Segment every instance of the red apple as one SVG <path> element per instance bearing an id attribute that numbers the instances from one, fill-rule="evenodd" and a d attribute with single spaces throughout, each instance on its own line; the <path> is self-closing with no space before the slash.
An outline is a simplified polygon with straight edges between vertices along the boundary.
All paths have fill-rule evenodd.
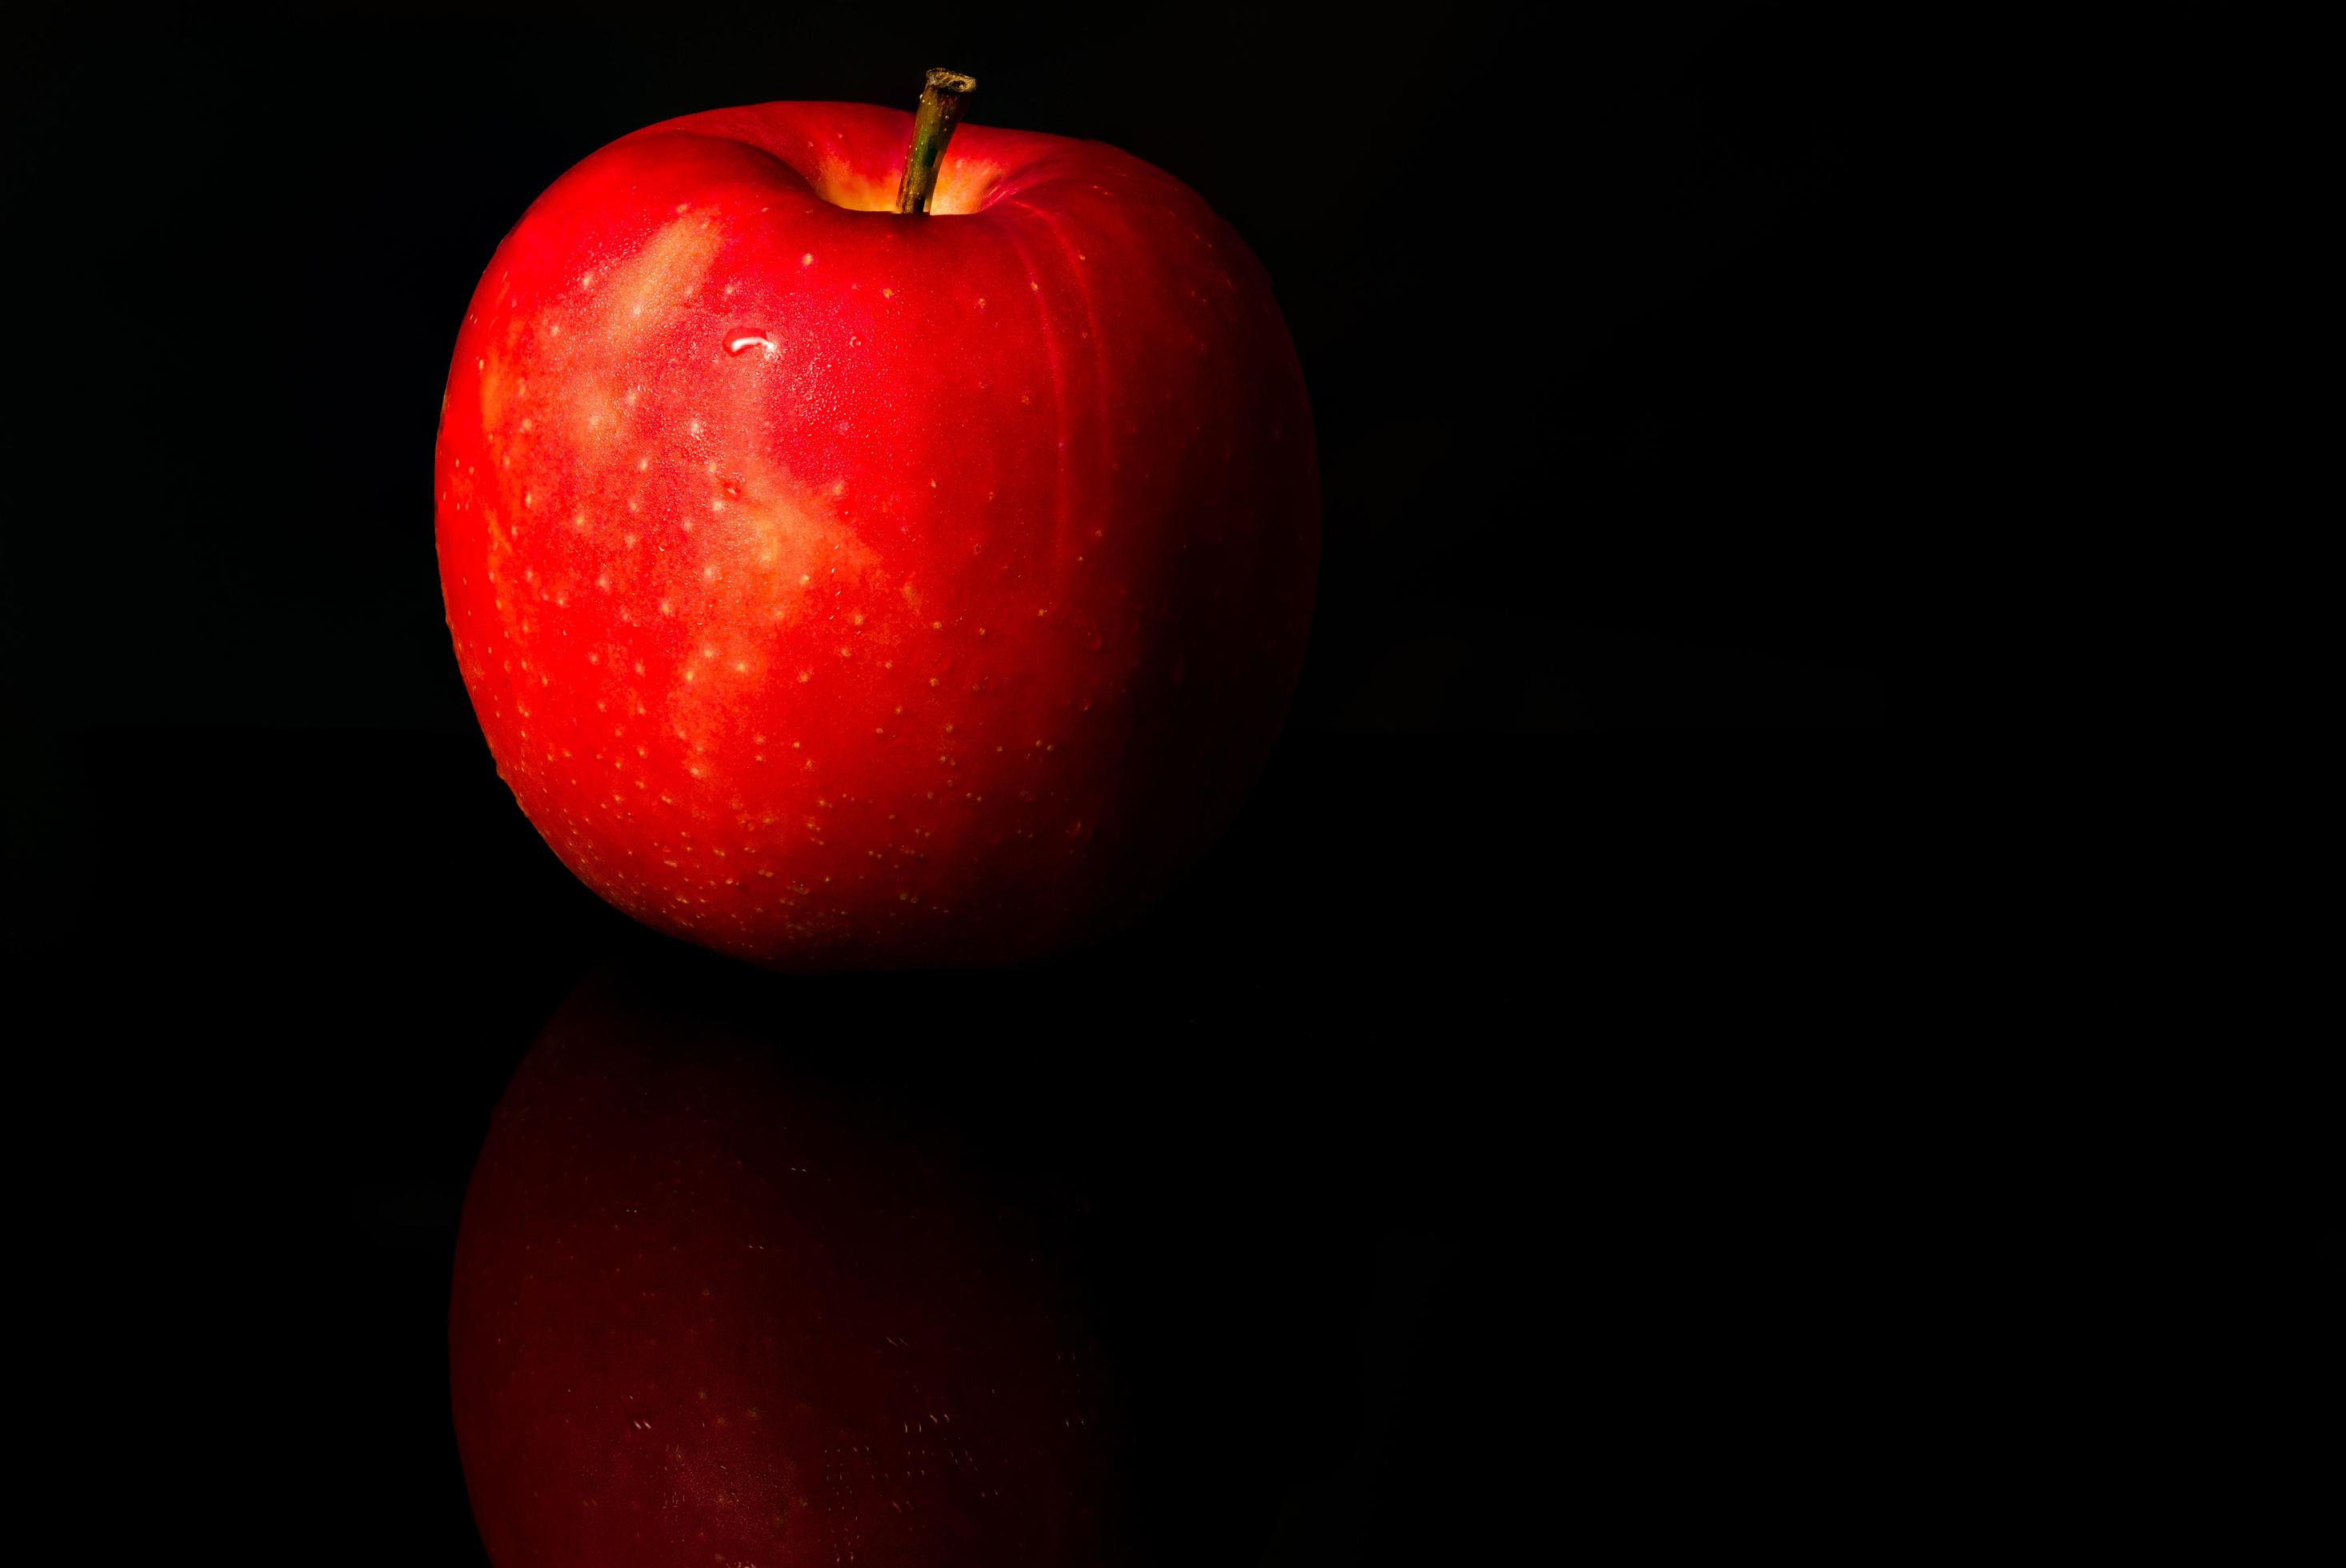
<path id="1" fill-rule="evenodd" d="M 917 1120 L 789 1064 L 760 1033 L 678 1013 L 634 983 L 604 977 L 583 986 L 551 1021 L 499 1104 L 463 1208 L 450 1313 L 452 1405 L 466 1482 L 482 1535 L 497 1568 L 1091 1568 L 1118 1552 L 1116 1385 L 1077 1310 L 1076 1280 L 1055 1268 L 1044 1214 L 987 1193 Z"/>
<path id="2" fill-rule="evenodd" d="M 952 139 L 928 214 L 892 211 L 913 120 L 907 113 L 852 104 L 781 103 L 692 115 L 626 136 L 571 169 L 533 205 L 492 259 L 459 333 L 436 448 L 437 545 L 449 624 L 464 677 L 502 776 L 556 855 L 605 899 L 659 930 L 780 968 L 876 967 L 1012 961 L 1048 952 L 1129 920 L 1225 826 L 1270 750 L 1300 667 L 1318 559 L 1317 477 L 1311 413 L 1294 351 L 1263 271 L 1238 237 L 1179 181 L 1105 144 L 969 126 Z"/>

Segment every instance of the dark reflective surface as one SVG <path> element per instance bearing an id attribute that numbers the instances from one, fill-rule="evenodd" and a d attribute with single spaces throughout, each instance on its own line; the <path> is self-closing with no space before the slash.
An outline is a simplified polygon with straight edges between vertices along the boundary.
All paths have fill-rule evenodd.
<path id="1" fill-rule="evenodd" d="M 1841 1450 L 1871 1417 L 1831 1367 L 1877 1331 L 1892 1286 L 1880 1271 L 1876 1181 L 1916 1109 L 1894 1093 L 1896 1042 L 1877 983 L 1896 945 L 1854 841 L 1879 780 L 1864 750 L 1844 748 L 1830 769 L 1776 752 L 1744 765 L 1782 787 L 1721 791 L 1706 759 L 1451 745 L 1438 751 L 1303 736 L 1286 748 L 1232 840 L 1145 926 L 1105 950 L 1027 972 L 805 981 L 751 971 L 645 933 L 577 888 L 526 829 L 475 742 L 388 736 L 147 733 L 76 737 L 71 813 L 103 917 L 56 931 L 85 961 L 63 969 L 73 1004 L 29 1062 L 57 1265 L 90 1345 L 94 1436 L 132 1420 L 177 1456 L 153 1482 L 187 1516 L 266 1544 L 334 1539 L 344 1560 L 462 1562 L 476 1552 L 450 1431 L 444 1332 L 456 1214 L 493 1105 L 545 1020 L 591 970 L 774 1032 L 857 1091 L 953 1130 L 978 1167 L 1081 1211 L 1066 1239 L 1132 1390 L 1133 1479 L 1169 1562 L 1416 1563 L 1492 1550 L 1527 1517 L 1659 1520 L 1677 1530 L 1820 1509 Z M 168 763 L 168 815 L 141 813 L 146 769 Z"/>

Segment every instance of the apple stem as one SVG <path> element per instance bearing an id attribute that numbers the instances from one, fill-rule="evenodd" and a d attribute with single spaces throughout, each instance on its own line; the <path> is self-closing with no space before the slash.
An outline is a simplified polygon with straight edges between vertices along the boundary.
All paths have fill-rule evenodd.
<path id="1" fill-rule="evenodd" d="M 939 67 L 928 70 L 894 210 L 902 214 L 926 214 L 940 166 L 968 96 L 976 89 L 974 77 Z"/>

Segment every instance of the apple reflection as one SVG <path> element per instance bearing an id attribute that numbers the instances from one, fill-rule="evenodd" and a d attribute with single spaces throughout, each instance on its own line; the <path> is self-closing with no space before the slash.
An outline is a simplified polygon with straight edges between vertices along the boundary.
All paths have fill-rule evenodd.
<path id="1" fill-rule="evenodd" d="M 976 1168 L 949 1115 L 907 1100 L 843 1054 L 826 1060 L 778 1019 L 790 992 L 739 990 L 716 970 L 634 967 L 593 975 L 565 1002 L 523 1062 L 495 1112 L 464 1205 L 450 1309 L 451 1390 L 464 1474 L 480 1531 L 497 1568 L 818 1563 L 1030 1567 L 1118 1561 L 1118 1385 L 1086 1322 L 1080 1272 L 1061 1261 L 1081 1200 L 1068 1193 Z"/>

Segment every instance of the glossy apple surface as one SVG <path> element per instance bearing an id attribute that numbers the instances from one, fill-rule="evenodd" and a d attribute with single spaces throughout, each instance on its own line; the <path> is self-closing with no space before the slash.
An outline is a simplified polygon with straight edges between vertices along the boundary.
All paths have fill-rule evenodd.
<path id="1" fill-rule="evenodd" d="M 496 1568 L 1053 1568 L 1114 1561 L 1116 1387 L 1082 1319 L 1077 1290 L 1054 1263 L 1047 1214 L 994 1196 L 882 1100 L 826 1087 L 757 1035 L 691 1017 L 607 977 L 576 993 L 547 1026 L 498 1105 L 463 1209 L 450 1313 L 452 1408 L 474 1512 Z"/>
<path id="2" fill-rule="evenodd" d="M 1262 270 L 1233 232 L 1180 182 L 1107 145 L 965 124 L 952 140 L 930 216 L 891 211 L 913 117 L 852 104 L 774 104 L 686 117 L 627 136 L 549 188 L 497 249 L 463 321 L 436 447 L 437 545 L 448 618 L 463 675 L 503 778 L 557 856 L 604 898 L 659 930 L 780 968 L 882 967 L 1011 961 L 1053 952 L 1129 920 L 1211 841 L 1267 758 L 1300 667 L 1318 559 L 1317 475 L 1310 410 L 1290 341 Z"/>

